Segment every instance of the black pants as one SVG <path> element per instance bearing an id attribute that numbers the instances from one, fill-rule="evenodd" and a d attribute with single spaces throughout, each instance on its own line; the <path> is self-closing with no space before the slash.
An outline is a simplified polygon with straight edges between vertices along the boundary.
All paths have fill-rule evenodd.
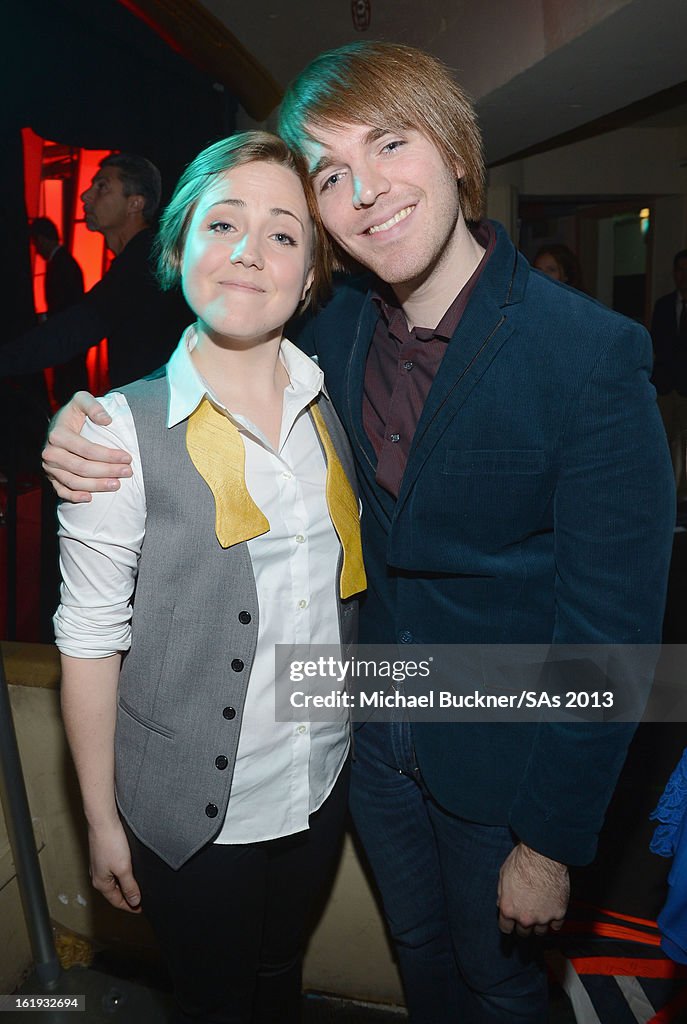
<path id="1" fill-rule="evenodd" d="M 242 845 L 209 844 L 178 870 L 174 870 L 129 832 L 134 874 L 142 890 L 142 908 L 153 927 L 172 976 L 177 1006 L 175 1024 L 298 1024 L 300 1017 L 302 960 L 314 905 L 332 874 L 340 847 L 347 805 L 349 771 L 346 765 L 328 799 L 310 819 L 309 830 L 273 841 Z"/>

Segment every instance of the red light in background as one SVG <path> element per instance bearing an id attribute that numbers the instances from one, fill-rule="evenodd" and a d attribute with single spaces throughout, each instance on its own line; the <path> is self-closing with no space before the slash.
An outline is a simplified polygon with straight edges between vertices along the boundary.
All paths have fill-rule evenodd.
<path id="1" fill-rule="evenodd" d="M 51 220 L 60 228 L 63 223 L 63 182 L 58 179 L 46 179 L 41 184 L 39 200 L 38 216 L 45 216 Z M 34 249 L 33 256 L 34 290 L 34 305 L 36 313 L 40 314 L 45 313 L 47 307 L 44 288 L 45 274 L 45 261 Z"/>
<path id="2" fill-rule="evenodd" d="M 103 277 L 111 261 L 101 233 L 89 231 L 83 219 L 83 210 L 79 196 L 89 186 L 102 159 L 110 154 L 110 150 L 78 150 L 74 166 L 78 168 L 71 193 L 74 197 L 73 209 L 64 209 L 66 188 L 63 171 L 50 177 L 52 165 L 45 155 L 47 150 L 59 148 L 59 144 L 48 140 L 44 140 L 29 128 L 22 130 L 24 150 L 25 200 L 29 218 L 45 216 L 54 221 L 62 238 L 63 231 L 71 240 L 70 251 L 82 268 L 86 292 Z M 88 351 L 86 362 L 91 390 L 100 395 L 107 389 L 107 343 L 105 339 Z M 34 281 L 34 303 L 37 314 L 46 311 L 44 291 L 45 263 L 32 248 L 32 266 Z M 52 395 L 52 370 L 45 370 L 48 388 Z"/>
<path id="3" fill-rule="evenodd" d="M 75 193 L 75 208 L 72 212 L 73 228 L 72 254 L 80 264 L 83 272 L 85 289 L 88 290 L 101 279 L 109 264 L 103 234 L 89 231 L 83 218 L 83 208 L 79 197 L 89 187 L 102 159 L 109 155 L 110 151 L 88 150 L 81 149 L 77 182 Z"/>

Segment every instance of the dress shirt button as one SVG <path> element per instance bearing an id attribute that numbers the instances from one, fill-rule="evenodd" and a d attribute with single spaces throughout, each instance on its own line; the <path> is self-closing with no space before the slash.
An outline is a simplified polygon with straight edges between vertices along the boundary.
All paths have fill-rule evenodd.
<path id="1" fill-rule="evenodd" d="M 393 433 L 390 435 L 390 439 L 392 443 L 398 443 L 400 440 L 400 434 L 396 433 Z"/>
<path id="2" fill-rule="evenodd" d="M 242 671 L 244 668 L 244 662 L 240 659 L 236 658 L 231 661 L 231 667 L 233 671 L 238 672 Z"/>
<path id="3" fill-rule="evenodd" d="M 213 803 L 209 803 L 205 809 L 205 814 L 210 818 L 214 818 L 219 814 L 218 807 Z"/>
<path id="4" fill-rule="evenodd" d="M 298 608 L 301 609 L 305 609 L 308 605 L 308 601 L 305 599 L 300 599 L 298 603 Z"/>
<path id="5" fill-rule="evenodd" d="M 296 542 L 300 544 L 305 542 L 305 536 L 301 534 L 297 534 L 295 538 Z"/>
<path id="6" fill-rule="evenodd" d="M 399 637 L 400 643 L 411 643 L 413 640 L 413 636 L 411 632 L 406 630 L 400 632 Z"/>
<path id="7" fill-rule="evenodd" d="M 298 726 L 297 731 L 299 734 L 303 734 L 307 731 L 307 727 L 302 724 Z"/>
<path id="8" fill-rule="evenodd" d="M 236 716 L 236 711 L 232 706 L 228 706 L 223 709 L 223 717 L 228 720 L 233 720 Z"/>
<path id="9" fill-rule="evenodd" d="M 241 624 L 248 624 L 251 622 L 252 618 L 251 614 L 247 611 L 244 610 L 239 613 L 238 618 Z"/>
<path id="10" fill-rule="evenodd" d="M 281 474 L 283 479 L 288 480 L 292 479 L 293 474 L 289 471 L 285 471 Z"/>
<path id="11" fill-rule="evenodd" d="M 228 758 L 224 755 L 218 755 L 215 760 L 215 765 L 217 769 L 222 770 L 226 769 L 228 765 Z"/>
<path id="12" fill-rule="evenodd" d="M 414 365 L 413 361 L 409 360 L 407 360 L 403 362 L 403 367 L 406 371 L 410 371 L 412 369 Z"/>

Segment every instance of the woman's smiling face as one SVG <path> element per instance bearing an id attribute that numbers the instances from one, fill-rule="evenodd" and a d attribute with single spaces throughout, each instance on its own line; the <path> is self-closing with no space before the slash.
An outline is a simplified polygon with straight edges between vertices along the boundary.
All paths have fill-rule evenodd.
<path id="1" fill-rule="evenodd" d="M 181 268 L 181 282 L 184 295 L 204 332 L 225 338 L 246 342 L 280 337 L 285 323 L 293 314 L 312 281 L 312 226 L 304 193 L 297 175 L 289 169 L 273 162 L 252 162 L 237 166 L 213 178 L 197 203 L 185 238 Z"/>

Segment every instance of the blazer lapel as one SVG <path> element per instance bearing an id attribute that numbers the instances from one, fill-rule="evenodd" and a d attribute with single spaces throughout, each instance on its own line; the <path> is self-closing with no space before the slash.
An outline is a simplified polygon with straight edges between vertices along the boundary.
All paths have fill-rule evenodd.
<path id="1" fill-rule="evenodd" d="M 507 318 L 506 311 L 495 301 L 491 291 L 480 282 L 467 307 L 456 332 L 449 343 L 419 420 L 403 478 L 396 507 L 396 515 L 400 512 L 425 461 L 450 422 L 459 412 L 469 395 L 514 329 Z"/>
<path id="2" fill-rule="evenodd" d="M 340 411 L 348 432 L 349 440 L 357 459 L 371 470 L 373 476 L 376 471 L 377 458 L 372 445 L 363 427 L 362 409 L 365 369 L 368 354 L 378 316 L 378 312 L 369 295 L 360 312 L 348 360 L 344 370 L 342 407 Z"/>

